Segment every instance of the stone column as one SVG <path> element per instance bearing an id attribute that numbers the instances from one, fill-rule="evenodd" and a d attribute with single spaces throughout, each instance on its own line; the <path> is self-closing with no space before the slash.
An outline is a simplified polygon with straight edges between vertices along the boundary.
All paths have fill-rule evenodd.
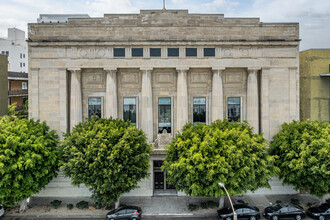
<path id="1" fill-rule="evenodd" d="M 141 104 L 142 108 L 141 115 L 141 127 L 146 134 L 147 134 L 148 142 L 151 143 L 153 142 L 153 104 L 152 99 L 153 101 L 152 91 L 152 87 L 151 78 L 152 68 L 148 68 L 150 69 L 142 69 L 142 100 Z"/>
<path id="2" fill-rule="evenodd" d="M 35 119 L 35 120 L 39 119 L 39 69 L 36 69 L 34 68 L 30 70 L 30 74 L 28 74 L 29 80 L 28 92 L 29 108 L 29 119 Z"/>
<path id="3" fill-rule="evenodd" d="M 177 113 L 176 117 L 177 119 L 176 130 L 179 132 L 188 121 L 188 97 L 187 78 L 187 73 L 189 69 L 177 69 L 178 74 L 177 81 Z"/>
<path id="4" fill-rule="evenodd" d="M 59 108 L 60 120 L 59 122 L 60 126 L 59 131 L 62 133 L 64 133 L 68 132 L 68 90 L 67 92 L 68 84 L 67 86 L 68 80 L 68 74 L 66 69 L 59 69 Z M 60 133 L 60 139 L 61 139 L 65 138 Z"/>
<path id="5" fill-rule="evenodd" d="M 212 69 L 213 73 L 212 88 L 212 111 L 211 115 L 212 119 L 212 122 L 219 119 L 222 120 L 223 120 L 223 93 L 222 74 L 223 76 L 224 69 Z"/>
<path id="6" fill-rule="evenodd" d="M 118 117 L 117 98 L 117 69 L 104 69 L 106 73 L 106 88 L 105 103 L 105 107 L 104 111 L 105 113 L 105 117 L 108 118 L 113 117 L 111 118 L 116 118 Z"/>
<path id="7" fill-rule="evenodd" d="M 259 105 L 258 86 L 258 82 L 257 77 L 258 69 L 248 69 L 247 90 L 247 120 L 254 129 L 254 133 L 258 134 L 259 132 Z"/>
<path id="8" fill-rule="evenodd" d="M 82 99 L 81 80 L 81 71 L 80 69 L 78 70 L 70 70 L 71 74 L 71 88 L 70 107 L 70 131 L 76 125 L 80 122 L 82 122 Z"/>

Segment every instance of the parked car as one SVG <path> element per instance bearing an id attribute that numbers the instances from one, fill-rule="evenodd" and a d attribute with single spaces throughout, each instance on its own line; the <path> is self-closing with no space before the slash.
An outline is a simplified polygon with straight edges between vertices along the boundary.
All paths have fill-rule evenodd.
<path id="1" fill-rule="evenodd" d="M 134 206 L 124 206 L 117 209 L 111 211 L 107 213 L 106 218 L 108 220 L 124 219 L 129 220 L 138 220 L 142 219 L 142 210 L 140 207 Z"/>
<path id="2" fill-rule="evenodd" d="M 306 216 L 306 214 L 302 207 L 295 205 L 285 205 L 281 206 L 280 204 L 276 204 L 267 207 L 264 209 L 264 213 L 263 214 L 265 218 L 268 218 L 273 220 L 277 220 L 283 218 L 295 218 L 296 220 L 300 220 Z"/>
<path id="3" fill-rule="evenodd" d="M 326 220 L 324 219 L 329 218 L 330 220 L 330 203 L 324 203 L 318 206 L 309 208 L 307 211 L 307 215 L 312 218 L 322 220 Z"/>
<path id="4" fill-rule="evenodd" d="M 256 220 L 260 218 L 260 213 L 258 208 L 256 207 L 252 207 L 245 204 L 236 204 L 235 206 L 234 204 L 234 209 L 237 215 L 237 218 L 240 219 L 245 219 Z M 231 207 L 226 207 L 228 208 L 224 208 L 217 211 L 220 218 L 221 219 L 228 220 L 232 220 L 233 218 L 233 212 Z"/>
<path id="5" fill-rule="evenodd" d="M 0 217 L 3 216 L 4 212 L 4 208 L 0 203 Z"/>

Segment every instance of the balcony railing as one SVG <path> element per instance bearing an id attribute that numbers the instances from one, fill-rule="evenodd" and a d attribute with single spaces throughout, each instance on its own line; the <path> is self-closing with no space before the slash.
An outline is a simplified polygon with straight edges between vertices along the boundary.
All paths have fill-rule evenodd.
<path id="1" fill-rule="evenodd" d="M 10 90 L 9 89 L 8 94 L 9 97 L 14 96 L 23 96 L 28 95 L 28 90 Z"/>

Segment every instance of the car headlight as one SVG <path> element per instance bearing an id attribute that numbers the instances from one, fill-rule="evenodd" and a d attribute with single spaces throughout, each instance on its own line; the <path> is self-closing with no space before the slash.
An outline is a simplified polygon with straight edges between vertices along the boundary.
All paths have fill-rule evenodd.
<path id="1" fill-rule="evenodd" d="M 313 213 L 314 216 L 320 216 L 320 214 L 318 213 Z"/>
<path id="2" fill-rule="evenodd" d="M 266 213 L 270 216 L 272 216 L 273 213 Z"/>

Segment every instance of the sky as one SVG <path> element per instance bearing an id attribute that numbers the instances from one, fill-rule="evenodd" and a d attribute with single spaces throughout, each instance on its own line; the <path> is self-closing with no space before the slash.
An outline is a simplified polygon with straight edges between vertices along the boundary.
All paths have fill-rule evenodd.
<path id="1" fill-rule="evenodd" d="M 330 48 L 330 0 L 166 0 L 166 9 L 188 9 L 190 13 L 215 13 L 224 14 L 225 17 L 259 17 L 261 22 L 300 22 L 300 51 L 315 48 Z M 7 28 L 15 27 L 24 30 L 27 34 L 27 23 L 35 23 L 40 14 L 88 14 L 92 17 L 103 17 L 104 14 L 115 13 L 139 13 L 140 9 L 162 9 L 163 5 L 163 0 L 54 0 L 0 0 L 0 37 L 7 37 Z"/>

